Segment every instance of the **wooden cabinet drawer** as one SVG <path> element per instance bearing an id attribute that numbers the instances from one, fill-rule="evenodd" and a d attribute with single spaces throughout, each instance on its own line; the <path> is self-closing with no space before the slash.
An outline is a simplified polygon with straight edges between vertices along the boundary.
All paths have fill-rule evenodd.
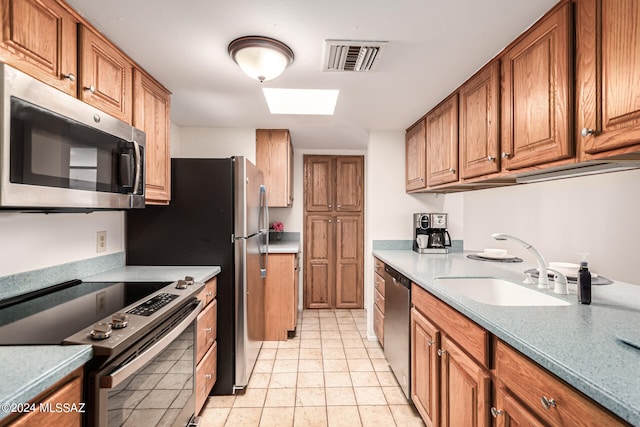
<path id="1" fill-rule="evenodd" d="M 384 345 L 384 316 L 382 312 L 374 305 L 374 331 L 379 341 L 382 346 Z"/>
<path id="2" fill-rule="evenodd" d="M 374 273 L 374 279 L 375 289 L 383 296 L 381 297 L 385 297 L 385 283 L 384 279 L 382 275 L 376 273 L 375 275 Z M 381 270 L 384 271 L 384 269 Z"/>
<path id="3" fill-rule="evenodd" d="M 205 283 L 204 289 L 199 293 L 198 298 L 200 300 L 203 302 L 203 307 L 205 307 L 212 301 L 216 298 L 217 294 L 217 277 L 213 277 Z"/>
<path id="4" fill-rule="evenodd" d="M 384 274 L 384 269 L 385 265 L 382 261 L 377 258 L 374 258 L 374 269 L 375 273 L 376 273 L 382 277 Z"/>
<path id="5" fill-rule="evenodd" d="M 203 406 L 211 389 L 215 384 L 217 377 L 217 343 L 214 343 L 198 365 L 197 364 L 195 377 L 196 385 L 195 397 L 196 399 L 196 414 L 198 414 Z"/>
<path id="6" fill-rule="evenodd" d="M 197 337 L 196 350 L 197 360 L 199 362 L 217 338 L 217 301 L 215 300 L 210 304 L 198 315 L 197 322 Z"/>
<path id="7" fill-rule="evenodd" d="M 380 310 L 383 315 L 385 311 L 385 298 L 376 290 L 375 289 L 374 295 L 375 303 L 376 307 Z"/>
<path id="8" fill-rule="evenodd" d="M 548 424 L 553 425 L 580 425 L 603 426 L 626 425 L 626 424 L 585 396 L 548 372 L 527 358 L 500 341 L 496 339 L 496 376 L 502 384 L 506 388 Z M 548 403 L 553 399 L 554 404 L 547 409 L 543 402 L 545 398 Z"/>
<path id="9" fill-rule="evenodd" d="M 465 344 L 464 348 L 467 353 L 486 368 L 489 368 L 489 336 L 488 332 L 455 310 L 433 296 L 416 284 L 412 283 L 411 295 L 412 305 L 428 318 L 456 342 Z"/>

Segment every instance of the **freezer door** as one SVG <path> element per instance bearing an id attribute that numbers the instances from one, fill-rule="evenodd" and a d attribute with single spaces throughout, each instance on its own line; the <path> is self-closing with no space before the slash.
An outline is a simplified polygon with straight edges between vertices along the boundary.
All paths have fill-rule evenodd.
<path id="1" fill-rule="evenodd" d="M 264 234 L 257 234 L 250 238 L 235 240 L 236 260 L 242 259 L 242 262 L 236 262 L 236 275 L 238 286 L 236 296 L 237 309 L 236 326 L 236 370 L 235 389 L 241 389 L 246 387 L 255 364 L 264 339 L 264 279 L 260 272 L 264 259 L 261 250 L 261 238 Z"/>
<path id="2" fill-rule="evenodd" d="M 265 229 L 268 229 L 268 223 L 264 224 L 263 195 L 260 188 L 263 187 L 263 176 L 261 171 L 252 163 L 243 157 L 234 157 L 235 167 L 235 237 L 249 237 Z"/>

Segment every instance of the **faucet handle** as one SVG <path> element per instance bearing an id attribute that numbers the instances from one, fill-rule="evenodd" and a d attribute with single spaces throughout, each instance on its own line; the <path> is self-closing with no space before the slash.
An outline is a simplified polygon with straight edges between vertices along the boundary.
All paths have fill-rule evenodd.
<path id="1" fill-rule="evenodd" d="M 568 289 L 568 281 L 566 276 L 562 273 L 556 270 L 547 267 L 547 271 L 554 272 L 554 293 L 558 294 L 567 295 L 569 294 Z"/>

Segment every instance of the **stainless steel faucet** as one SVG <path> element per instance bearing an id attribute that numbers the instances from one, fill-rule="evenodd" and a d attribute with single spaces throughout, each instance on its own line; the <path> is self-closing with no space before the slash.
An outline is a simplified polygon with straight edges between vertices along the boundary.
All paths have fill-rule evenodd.
<path id="1" fill-rule="evenodd" d="M 520 244 L 532 253 L 535 257 L 538 263 L 539 276 L 537 288 L 549 288 L 547 265 L 545 260 L 541 253 L 530 244 L 520 239 L 510 235 L 499 233 L 495 233 L 491 236 L 497 240 L 512 240 Z"/>

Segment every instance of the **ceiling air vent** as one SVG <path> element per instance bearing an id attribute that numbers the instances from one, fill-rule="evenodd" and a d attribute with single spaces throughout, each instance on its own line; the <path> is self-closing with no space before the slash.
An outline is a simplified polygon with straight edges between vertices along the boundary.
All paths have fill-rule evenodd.
<path id="1" fill-rule="evenodd" d="M 333 40 L 325 40 L 325 57 L 323 71 L 349 71 L 364 72 L 373 71 L 379 62 L 384 51 L 385 47 L 388 42 L 384 41 Z"/>

